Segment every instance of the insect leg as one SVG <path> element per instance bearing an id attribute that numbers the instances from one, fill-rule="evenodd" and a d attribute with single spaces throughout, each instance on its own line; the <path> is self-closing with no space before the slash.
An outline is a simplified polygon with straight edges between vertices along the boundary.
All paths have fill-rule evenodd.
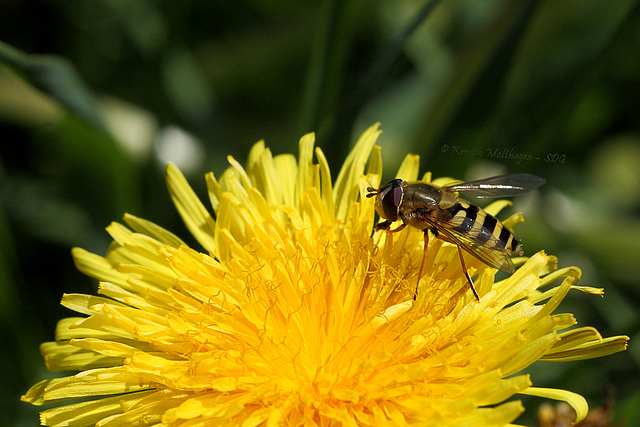
<path id="1" fill-rule="evenodd" d="M 377 224 L 376 224 L 374 229 L 377 231 L 382 230 L 384 230 L 390 233 L 393 233 L 398 232 L 405 228 L 407 226 L 404 223 L 394 229 L 390 229 L 391 223 L 390 221 L 386 220 Z"/>
<path id="2" fill-rule="evenodd" d="M 415 300 L 417 299 L 418 287 L 422 272 L 425 260 L 429 239 L 428 233 L 429 229 L 425 229 L 424 231 L 423 229 L 424 235 L 424 248 L 421 262 L 419 272 L 417 279 L 415 291 L 413 298 Z"/>
<path id="3" fill-rule="evenodd" d="M 376 231 L 383 230 L 387 230 L 390 228 L 391 222 L 386 220 L 382 222 L 376 224 L 374 228 Z"/>
<path id="4" fill-rule="evenodd" d="M 452 241 L 444 236 L 439 234 L 438 230 L 434 228 L 430 229 L 438 239 L 439 238 L 444 241 L 455 244 L 457 248 L 459 256 L 460 261 L 465 275 L 476 300 L 479 301 L 479 296 L 473 284 L 473 282 L 467 271 L 466 264 L 465 264 L 462 252 L 460 245 Z"/>
<path id="5" fill-rule="evenodd" d="M 404 223 L 402 224 L 396 228 L 392 230 L 391 229 L 387 230 L 392 233 L 398 232 L 402 230 L 406 227 L 406 224 Z"/>
<path id="6" fill-rule="evenodd" d="M 475 288 L 473 284 L 473 282 L 467 271 L 466 264 L 465 264 L 461 248 L 459 245 L 456 245 L 458 250 L 459 257 L 462 265 L 463 271 L 466 277 L 472 291 L 477 301 L 479 301 L 479 297 Z"/>

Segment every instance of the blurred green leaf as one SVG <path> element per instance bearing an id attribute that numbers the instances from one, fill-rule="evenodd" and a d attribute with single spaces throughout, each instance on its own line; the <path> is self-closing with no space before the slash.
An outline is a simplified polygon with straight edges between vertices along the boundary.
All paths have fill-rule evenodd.
<path id="1" fill-rule="evenodd" d="M 635 426 L 640 425 L 640 391 L 635 393 L 624 401 L 623 402 L 619 402 L 615 411 L 616 414 L 615 419 L 624 423 L 623 425 L 628 426 Z"/>
<path id="2" fill-rule="evenodd" d="M 539 153 L 545 150 L 557 150 L 574 147 L 576 141 L 567 138 L 574 113 L 579 112 L 580 103 L 594 90 L 598 90 L 602 77 L 606 75 L 620 44 L 637 30 L 637 15 L 640 3 L 636 0 L 586 1 L 577 0 L 564 2 L 547 1 L 541 2 L 537 13 L 519 50 L 518 60 L 511 71 L 509 90 L 502 96 L 501 107 L 495 123 L 495 128 L 508 145 L 522 140 L 529 151 Z"/>
<path id="3" fill-rule="evenodd" d="M 331 103 L 333 111 L 327 113 L 330 124 L 328 135 L 321 139 L 320 144 L 324 145 L 335 151 L 339 148 L 343 148 L 342 155 L 346 154 L 344 148 L 351 133 L 354 122 L 366 104 L 371 101 L 376 92 L 383 83 L 389 79 L 390 70 L 396 65 L 405 48 L 408 41 L 415 33 L 418 28 L 423 24 L 441 2 L 440 0 L 427 0 L 386 44 L 378 53 L 374 60 L 360 71 L 361 75 L 352 87 L 339 102 Z M 325 57 L 325 67 L 332 66 L 329 59 Z M 318 88 L 317 98 L 322 92 L 322 88 Z M 332 27 L 333 23 L 327 22 L 328 26 Z M 330 51 L 331 47 L 323 46 Z M 320 104 L 320 99 L 315 101 Z"/>
<path id="4" fill-rule="evenodd" d="M 104 127 L 98 108 L 90 91 L 69 61 L 63 58 L 51 55 L 29 55 L 0 41 L 0 62 L 7 66 L 39 90 L 47 94 L 62 104 L 72 113 L 86 120 L 96 126 Z"/>
<path id="5" fill-rule="evenodd" d="M 486 29 L 459 52 L 456 73 L 451 79 L 449 84 L 440 94 L 439 99 L 434 103 L 437 107 L 425 120 L 420 132 L 422 136 L 423 151 L 434 150 L 441 140 L 448 144 L 466 147 L 476 147 L 482 150 L 487 146 L 491 122 L 495 116 L 499 98 L 506 84 L 509 69 L 519 51 L 518 47 L 533 15 L 540 2 L 530 0 L 519 2 L 511 2 L 502 14 Z M 462 158 L 458 161 L 469 163 L 470 158 Z"/>

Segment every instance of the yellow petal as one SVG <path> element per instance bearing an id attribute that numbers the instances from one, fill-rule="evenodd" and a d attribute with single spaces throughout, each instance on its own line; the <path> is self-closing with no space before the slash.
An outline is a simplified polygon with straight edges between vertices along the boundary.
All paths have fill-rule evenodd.
<path id="1" fill-rule="evenodd" d="M 618 352 L 626 350 L 628 345 L 629 337 L 625 336 L 618 336 L 603 338 L 600 335 L 594 328 L 579 328 L 560 335 L 561 340 L 544 355 L 540 360 L 559 361 L 568 361 L 588 359 L 606 356 Z"/>
<path id="2" fill-rule="evenodd" d="M 569 404 L 575 411 L 577 416 L 573 424 L 582 421 L 587 415 L 589 410 L 587 401 L 581 395 L 571 392 L 565 390 L 557 389 L 533 387 L 530 387 L 526 390 L 519 393 L 523 394 L 562 401 L 563 401 Z"/>
<path id="3" fill-rule="evenodd" d="M 378 123 L 370 127 L 361 135 L 354 148 L 347 157 L 338 175 L 333 187 L 334 191 L 334 197 L 336 208 L 336 216 L 338 220 L 345 221 L 349 207 L 359 197 L 359 182 L 372 149 L 377 139 L 381 132 Z"/>
<path id="4" fill-rule="evenodd" d="M 132 227 L 132 229 L 141 234 L 149 236 L 157 240 L 163 244 L 166 244 L 175 247 L 186 245 L 179 237 L 165 229 L 147 220 L 129 214 L 125 214 L 124 219 L 127 224 Z"/>
<path id="5" fill-rule="evenodd" d="M 396 178 L 402 179 L 406 181 L 413 181 L 417 180 L 419 172 L 419 156 L 415 155 L 407 155 L 404 159 L 399 168 L 396 174 Z"/>
<path id="6" fill-rule="evenodd" d="M 213 239 L 215 228 L 215 221 L 196 195 L 189 185 L 184 176 L 174 164 L 168 164 L 166 169 L 167 185 L 172 199 L 179 213 L 188 229 L 203 247 L 210 252 L 215 251 L 215 243 Z"/>

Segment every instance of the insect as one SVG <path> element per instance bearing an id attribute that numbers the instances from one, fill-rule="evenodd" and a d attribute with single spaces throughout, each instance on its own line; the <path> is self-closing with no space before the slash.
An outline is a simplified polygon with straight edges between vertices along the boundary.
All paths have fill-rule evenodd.
<path id="1" fill-rule="evenodd" d="M 366 197 L 376 197 L 375 207 L 380 217 L 385 220 L 376 225 L 374 229 L 397 233 L 408 225 L 424 231 L 424 249 L 422 262 L 418 276 L 419 282 L 429 239 L 429 231 L 437 238 L 456 245 L 463 271 L 475 298 L 479 301 L 479 296 L 468 273 L 461 249 L 463 249 L 489 266 L 513 274 L 515 268 L 510 256 L 523 254 L 521 242 L 497 219 L 480 208 L 457 197 L 462 195 L 477 198 L 492 198 L 516 196 L 533 190 L 544 184 L 545 179 L 529 174 L 513 174 L 496 176 L 442 187 L 420 182 L 410 183 L 397 178 L 378 188 L 368 187 Z M 390 225 L 399 219 L 403 223 L 392 230 Z M 417 284 L 414 299 L 417 299 Z"/>

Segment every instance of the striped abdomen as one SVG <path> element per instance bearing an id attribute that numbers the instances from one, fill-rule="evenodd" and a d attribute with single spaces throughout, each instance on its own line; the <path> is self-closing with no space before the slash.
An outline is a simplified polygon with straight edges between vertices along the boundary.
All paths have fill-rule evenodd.
<path id="1" fill-rule="evenodd" d="M 498 250 L 505 250 L 510 254 L 523 254 L 522 245 L 512 233 L 504 227 L 502 223 L 494 217 L 475 205 L 471 205 L 463 202 L 459 202 L 447 210 L 453 216 L 448 222 L 451 227 L 450 230 L 466 236 L 479 245 Z"/>

